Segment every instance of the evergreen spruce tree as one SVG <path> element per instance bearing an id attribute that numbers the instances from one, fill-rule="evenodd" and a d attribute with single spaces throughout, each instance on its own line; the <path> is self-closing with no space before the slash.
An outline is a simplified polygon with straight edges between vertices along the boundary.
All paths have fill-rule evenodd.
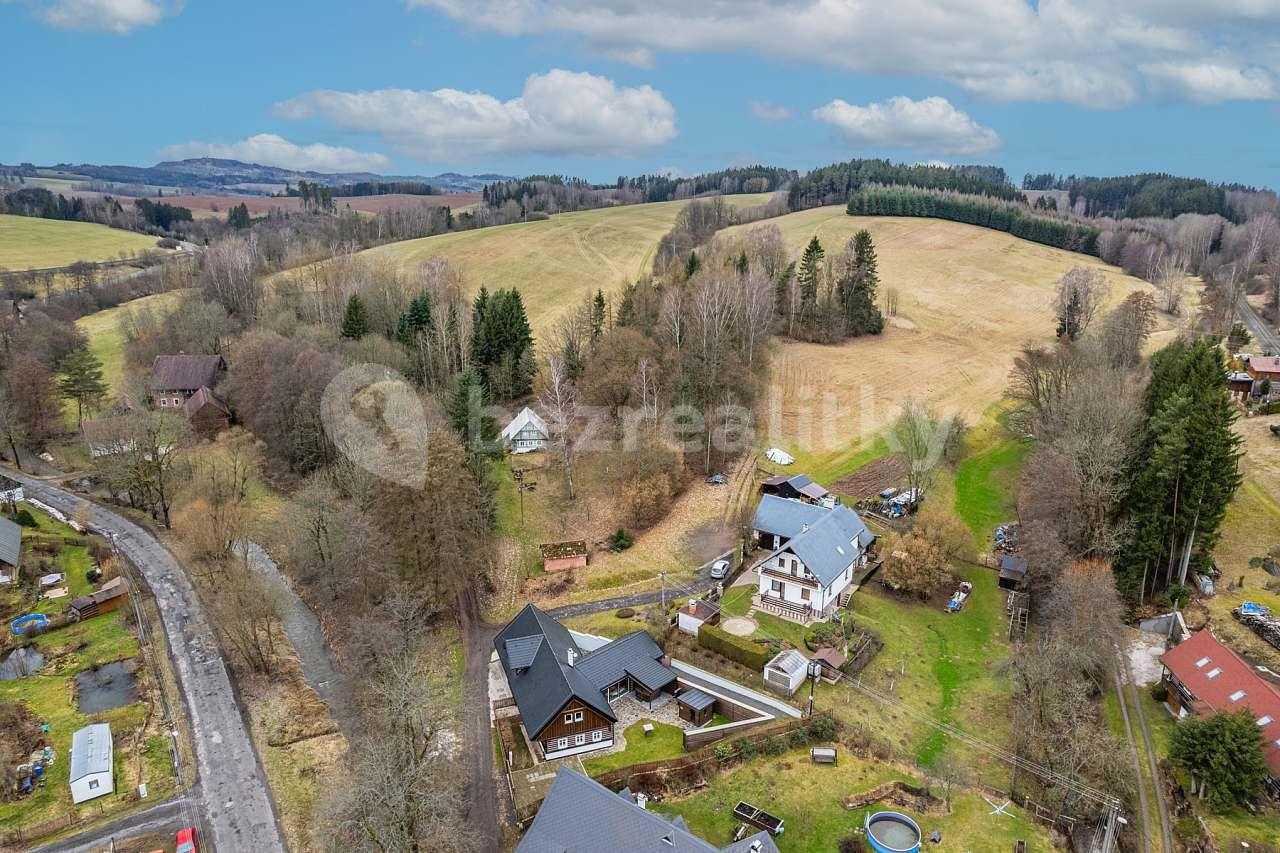
<path id="1" fill-rule="evenodd" d="M 692 278 L 700 268 L 701 262 L 696 252 L 690 252 L 685 268 L 685 279 L 687 280 Z"/>
<path id="2" fill-rule="evenodd" d="M 229 209 L 227 222 L 229 227 L 240 230 L 251 227 L 252 223 L 251 217 L 246 204 L 242 203 Z"/>
<path id="3" fill-rule="evenodd" d="M 369 332 L 369 321 L 363 301 L 357 294 L 352 294 L 347 302 L 341 327 L 341 337 L 352 339 L 360 339 Z"/>
<path id="4" fill-rule="evenodd" d="M 1120 515 L 1127 523 L 1128 537 L 1115 562 L 1118 587 L 1130 598 L 1141 599 L 1150 591 L 1158 591 L 1185 581 L 1190 571 L 1206 567 L 1228 504 L 1240 482 L 1240 439 L 1232 428 L 1237 414 L 1222 380 L 1227 365 L 1216 340 L 1202 338 L 1191 342 L 1176 340 L 1151 356 L 1151 376 L 1143 402 L 1145 420 L 1129 466 L 1127 489 L 1120 506 Z"/>
<path id="5" fill-rule="evenodd" d="M 818 285 L 825 256 L 825 252 L 816 234 L 806 247 L 801 259 L 796 275 L 800 290 L 802 306 L 811 306 L 817 302 Z"/>
<path id="6" fill-rule="evenodd" d="M 103 377 L 103 368 L 101 362 L 88 347 L 79 347 L 64 357 L 59 365 L 58 390 L 64 398 L 74 401 L 77 407 L 77 425 L 82 424 L 84 409 L 95 408 L 101 403 L 108 390 L 108 386 Z"/>
<path id="7" fill-rule="evenodd" d="M 401 316 L 397 324 L 396 335 L 397 340 L 406 346 L 412 345 L 416 337 L 431 330 L 433 326 L 433 314 L 432 303 L 430 295 L 424 292 L 412 300 L 406 310 Z"/>
<path id="8" fill-rule="evenodd" d="M 602 290 L 598 289 L 592 304 L 592 329 L 591 336 L 593 344 L 599 340 L 603 333 L 607 322 L 607 302 Z"/>
<path id="9" fill-rule="evenodd" d="M 846 333 L 851 336 L 882 333 L 885 319 L 875 301 L 879 282 L 876 256 L 870 232 L 862 228 L 851 241 L 852 259 L 839 282 L 837 292 L 843 308 Z"/>
<path id="10" fill-rule="evenodd" d="M 475 370 L 468 368 L 457 375 L 446 402 L 447 415 L 454 430 L 469 453 L 490 456 L 501 451 L 497 444 L 498 432 L 495 419 L 486 413 L 488 398 L 482 379 Z"/>
<path id="11" fill-rule="evenodd" d="M 471 362 L 478 370 L 488 392 L 493 400 L 510 400 L 530 392 L 536 367 L 533 363 L 533 337 L 520 294 L 515 288 L 498 290 L 491 295 L 483 287 L 474 304 L 471 357 Z"/>

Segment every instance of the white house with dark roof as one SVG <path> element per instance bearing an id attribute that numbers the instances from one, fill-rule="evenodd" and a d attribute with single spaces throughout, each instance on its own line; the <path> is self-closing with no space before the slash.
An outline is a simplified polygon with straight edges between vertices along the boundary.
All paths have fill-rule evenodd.
<path id="1" fill-rule="evenodd" d="M 753 527 L 758 546 L 770 552 L 754 567 L 758 577 L 758 599 L 760 606 L 785 617 L 804 622 L 828 619 L 837 606 L 841 593 L 851 584 L 856 573 L 868 564 L 868 548 L 876 539 L 855 511 L 843 505 L 827 507 L 767 494 L 762 497 L 754 518 Z"/>
<path id="2" fill-rule="evenodd" d="M 773 839 L 765 831 L 750 835 L 722 848 L 715 847 L 692 833 L 681 816 L 670 818 L 644 808 L 644 798 L 625 789 L 616 793 L 565 764 L 561 764 L 551 787 L 538 812 L 516 849 L 518 853 L 567 853 L 571 851 L 605 851 L 619 853 L 779 853 Z"/>

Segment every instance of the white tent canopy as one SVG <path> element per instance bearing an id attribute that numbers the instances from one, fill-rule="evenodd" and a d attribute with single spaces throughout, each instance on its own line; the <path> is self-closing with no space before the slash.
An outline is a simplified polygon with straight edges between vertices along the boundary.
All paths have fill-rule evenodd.
<path id="1" fill-rule="evenodd" d="M 782 465 L 792 465 L 795 461 L 794 457 L 777 447 L 769 449 L 766 453 L 766 457 L 772 462 Z"/>

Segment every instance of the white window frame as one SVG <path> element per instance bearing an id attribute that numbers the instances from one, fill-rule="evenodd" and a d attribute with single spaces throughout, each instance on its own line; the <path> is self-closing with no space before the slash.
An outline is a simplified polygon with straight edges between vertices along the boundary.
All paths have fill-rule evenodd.
<path id="1" fill-rule="evenodd" d="M 568 738 L 565 737 L 557 738 L 555 750 L 562 750 L 568 748 Z"/>
<path id="2" fill-rule="evenodd" d="M 161 407 L 168 407 L 168 398 L 162 396 L 159 401 Z"/>
<path id="3" fill-rule="evenodd" d="M 95 779 L 90 779 L 88 783 L 88 788 L 91 790 L 97 789 L 99 786 L 99 780 Z"/>
<path id="4" fill-rule="evenodd" d="M 585 745 L 587 737 L 585 733 L 579 733 L 574 736 L 574 740 L 575 746 L 580 746 Z"/>
<path id="5" fill-rule="evenodd" d="M 574 719 L 573 718 L 574 716 L 572 712 L 565 712 L 563 720 L 564 724 L 568 725 L 573 723 Z"/>
<path id="6" fill-rule="evenodd" d="M 581 709 L 573 713 L 573 722 L 575 723 L 583 721 L 584 717 L 584 713 Z"/>
<path id="7" fill-rule="evenodd" d="M 596 730 L 591 733 L 591 739 L 593 743 L 600 742 L 603 738 L 603 732 L 600 730 Z"/>

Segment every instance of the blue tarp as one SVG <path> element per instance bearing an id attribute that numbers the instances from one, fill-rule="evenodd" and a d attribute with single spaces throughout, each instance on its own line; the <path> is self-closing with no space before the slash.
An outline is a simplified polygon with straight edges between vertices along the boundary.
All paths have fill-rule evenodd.
<path id="1" fill-rule="evenodd" d="M 1247 615 L 1266 616 L 1270 615 L 1270 609 L 1263 605 L 1250 601 L 1245 601 L 1239 606 L 1239 610 L 1242 615 Z"/>

